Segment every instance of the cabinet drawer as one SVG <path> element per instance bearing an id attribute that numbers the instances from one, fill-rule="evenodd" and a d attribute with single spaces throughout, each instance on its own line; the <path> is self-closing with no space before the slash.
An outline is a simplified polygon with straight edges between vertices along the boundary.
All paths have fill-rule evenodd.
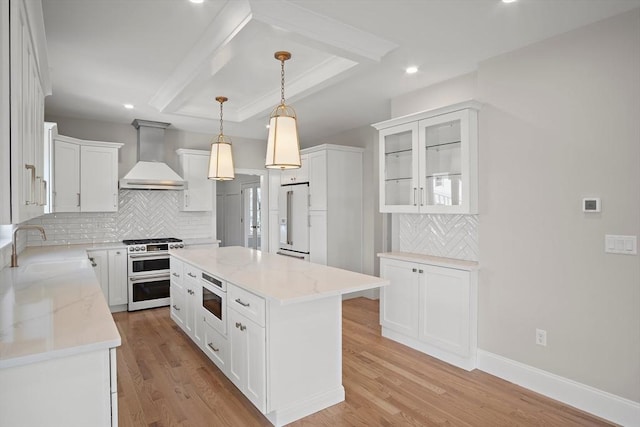
<path id="1" fill-rule="evenodd" d="M 170 264 L 171 280 L 180 283 L 182 283 L 183 275 L 183 265 L 184 265 L 182 261 L 178 260 L 174 257 L 170 257 Z"/>
<path id="2" fill-rule="evenodd" d="M 200 277 L 201 279 L 201 271 L 195 267 L 189 264 L 184 264 L 183 271 L 185 281 L 186 280 L 193 281 L 197 281 Z"/>
<path id="3" fill-rule="evenodd" d="M 233 309 L 263 327 L 265 326 L 265 300 L 262 298 L 236 286 L 228 284 L 227 292 L 228 296 L 228 307 Z"/>
<path id="4" fill-rule="evenodd" d="M 205 317 L 203 325 L 204 325 L 204 337 L 202 345 L 203 350 L 210 360 L 212 360 L 221 371 L 226 375 L 228 351 L 228 340 L 216 330 L 212 325 L 208 324 Z"/>

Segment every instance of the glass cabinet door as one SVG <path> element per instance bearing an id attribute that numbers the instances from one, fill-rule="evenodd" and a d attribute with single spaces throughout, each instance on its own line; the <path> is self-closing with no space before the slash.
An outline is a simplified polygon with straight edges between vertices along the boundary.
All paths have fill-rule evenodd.
<path id="1" fill-rule="evenodd" d="M 381 212 L 417 212 L 418 208 L 417 197 L 418 158 L 417 154 L 418 142 L 418 127 L 416 122 L 410 124 L 398 126 L 380 131 L 380 147 L 381 153 L 380 157 L 381 191 L 380 208 Z"/>
<path id="2" fill-rule="evenodd" d="M 469 110 L 462 110 L 438 116 L 420 121 L 420 145 L 421 159 L 424 166 L 421 172 L 420 201 L 423 212 L 464 212 L 468 210 L 469 204 L 470 179 L 469 160 Z"/>

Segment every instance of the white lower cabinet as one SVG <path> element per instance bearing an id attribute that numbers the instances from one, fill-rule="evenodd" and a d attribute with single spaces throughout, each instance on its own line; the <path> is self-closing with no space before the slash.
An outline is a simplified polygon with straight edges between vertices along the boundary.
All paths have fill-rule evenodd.
<path id="1" fill-rule="evenodd" d="M 475 268 L 463 269 L 413 262 L 382 257 L 381 262 L 381 276 L 391 281 L 390 285 L 381 289 L 380 308 L 380 322 L 382 326 L 382 335 L 467 370 L 476 369 L 477 328 L 477 272 Z"/>
<path id="2" fill-rule="evenodd" d="M 124 249 L 100 250 L 94 250 L 86 251 L 91 262 L 107 302 L 112 312 L 124 311 L 128 302 L 127 273 L 127 257 L 126 250 Z"/>
<path id="3" fill-rule="evenodd" d="M 266 367 L 265 328 L 233 309 L 227 311 L 229 319 L 229 366 L 228 375 L 231 380 L 261 412 L 266 413 Z"/>
<path id="4" fill-rule="evenodd" d="M 73 426 L 118 427 L 117 406 L 116 348 L 107 348 L 63 357 L 59 357 L 18 366 L 0 369 L 0 426 Z M 37 402 L 37 409 L 30 407 L 27 402 Z"/>
<path id="5" fill-rule="evenodd" d="M 203 335 L 202 348 L 205 353 L 225 375 L 229 376 L 228 369 L 228 343 L 227 338 L 216 330 L 206 322 L 206 318 L 203 317 Z"/>
<path id="6" fill-rule="evenodd" d="M 185 291 L 183 283 L 183 270 L 184 264 L 172 256 L 170 259 L 170 317 L 184 330 L 186 330 L 185 319 L 186 314 L 185 299 Z"/>
<path id="7" fill-rule="evenodd" d="M 389 279 L 391 284 L 380 289 L 380 322 L 383 327 L 413 338 L 418 338 L 419 314 L 420 305 L 419 294 L 421 282 L 424 276 L 417 274 L 418 268 L 410 263 L 392 260 L 381 260 L 380 273 L 381 277 Z"/>
<path id="8" fill-rule="evenodd" d="M 127 271 L 127 253 L 125 249 L 108 250 L 109 289 L 109 297 L 108 301 L 110 307 L 128 304 Z"/>
<path id="9" fill-rule="evenodd" d="M 185 300 L 184 305 L 185 309 L 184 320 L 185 331 L 198 346 L 202 347 L 202 321 L 203 317 L 200 312 L 202 296 L 202 287 L 199 281 L 201 277 L 202 272 L 196 268 L 188 264 L 184 264 L 183 271 L 184 296 Z"/>
<path id="10" fill-rule="evenodd" d="M 202 348 L 203 342 L 203 331 L 204 323 L 201 311 L 202 289 L 200 282 L 202 271 L 191 265 L 180 261 L 171 256 L 170 265 L 171 282 L 170 285 L 170 307 L 171 317 L 198 346 Z"/>

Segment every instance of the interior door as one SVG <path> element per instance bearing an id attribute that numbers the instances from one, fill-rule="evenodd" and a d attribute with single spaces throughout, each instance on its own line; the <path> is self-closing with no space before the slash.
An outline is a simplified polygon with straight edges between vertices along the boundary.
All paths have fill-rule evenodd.
<path id="1" fill-rule="evenodd" d="M 260 215 L 261 209 L 261 191 L 259 182 L 242 184 L 243 217 L 242 217 L 244 241 L 244 246 L 253 249 L 261 249 L 261 219 Z"/>

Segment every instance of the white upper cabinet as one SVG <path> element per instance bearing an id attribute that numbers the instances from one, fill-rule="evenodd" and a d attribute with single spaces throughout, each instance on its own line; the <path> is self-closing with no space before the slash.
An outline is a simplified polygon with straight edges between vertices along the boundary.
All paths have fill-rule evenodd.
<path id="1" fill-rule="evenodd" d="M 475 102 L 468 102 L 436 110 L 429 111 L 374 124 L 379 131 L 380 151 L 380 211 L 399 213 L 441 213 L 472 214 L 477 213 L 478 175 L 477 169 L 478 157 L 478 114 L 479 104 Z"/>
<path id="2" fill-rule="evenodd" d="M 52 212 L 116 212 L 118 207 L 118 149 L 124 144 L 106 142 L 86 141 L 59 135 L 54 139 L 53 150 L 52 173 Z"/>
<path id="3" fill-rule="evenodd" d="M 46 185 L 44 177 L 44 97 L 51 93 L 43 21 L 40 1 L 13 0 L 0 3 L 0 68 L 0 93 L 11 93 L 11 97 L 4 95 L 0 105 L 0 159 L 3 164 L 3 178 L 0 192 L 3 207 L 0 213 L 3 224 L 10 221 L 15 224 L 20 223 L 43 214 L 46 201 Z"/>
<path id="4" fill-rule="evenodd" d="M 181 206 L 181 211 L 212 211 L 214 206 L 213 199 L 215 191 L 215 182 L 208 179 L 208 175 L 209 151 L 199 150 L 178 149 L 176 152 L 178 154 L 182 177 L 187 183 L 187 188 L 182 191 L 183 200 Z"/>

